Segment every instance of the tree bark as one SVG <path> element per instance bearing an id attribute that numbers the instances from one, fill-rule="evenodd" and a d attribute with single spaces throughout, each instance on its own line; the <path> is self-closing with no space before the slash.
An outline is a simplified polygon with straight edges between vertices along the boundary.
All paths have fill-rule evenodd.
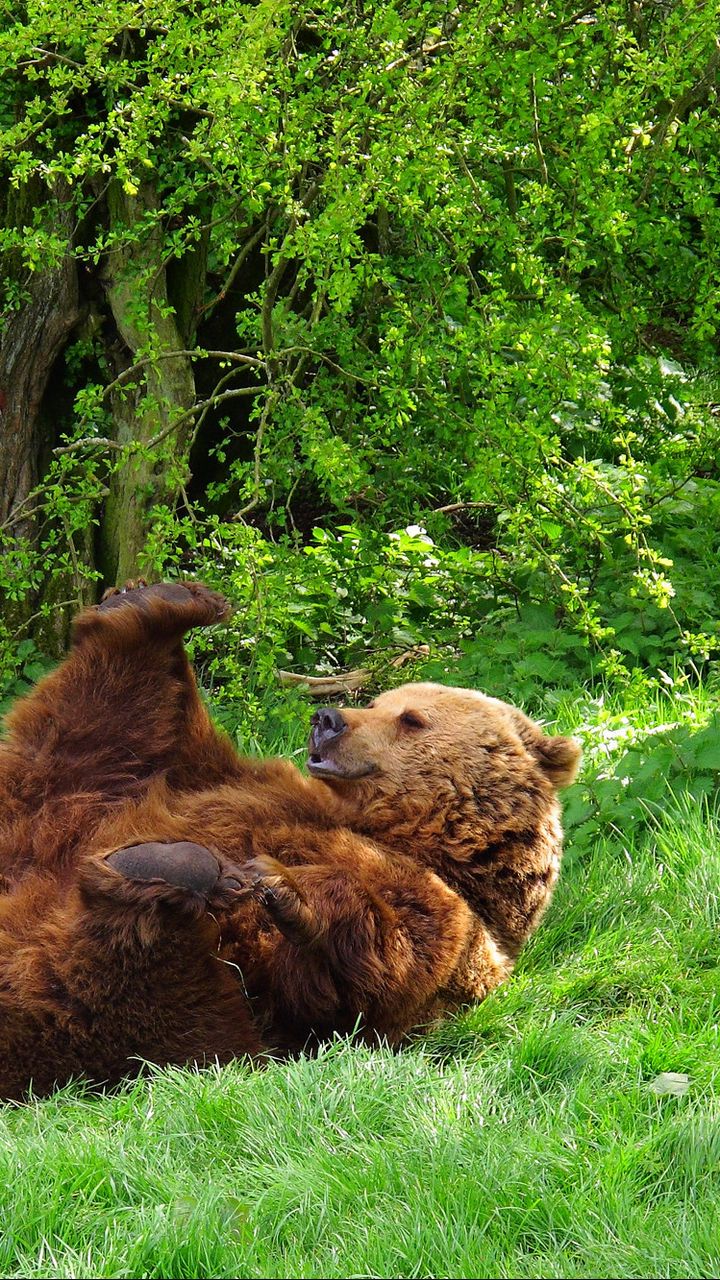
<path id="1" fill-rule="evenodd" d="M 20 310 L 13 316 L 0 338 L 0 432 L 2 439 L 0 454 L 0 522 L 8 525 L 13 536 L 32 538 L 36 526 L 26 501 L 39 479 L 39 460 L 43 439 L 40 410 L 52 368 L 80 316 L 77 268 L 72 252 L 73 215 L 69 202 L 69 189 L 57 187 L 56 230 L 67 235 L 67 252 L 60 262 L 44 270 L 24 273 L 22 281 L 27 297 Z M 26 191 L 9 216 L 18 224 L 24 210 L 39 205 L 39 193 Z M 18 279 L 21 273 L 11 268 L 8 274 Z"/>
<path id="2" fill-rule="evenodd" d="M 53 515 L 42 502 L 43 493 L 33 496 L 41 481 L 42 459 L 55 442 L 54 420 L 43 403 L 53 367 L 81 317 L 77 266 L 73 253 L 74 214 L 69 186 L 59 181 L 51 193 L 35 178 L 16 191 L 9 190 L 5 213 L 5 225 L 20 227 L 33 221 L 33 212 L 44 205 L 53 218 L 53 232 L 66 239 L 66 249 L 61 259 L 32 273 L 23 265 L 19 254 L 9 253 L 3 263 L 3 275 L 22 290 L 23 304 L 12 314 L 0 337 L 0 529 L 4 548 L 18 551 L 18 564 L 23 565 L 26 550 L 33 554 L 42 522 Z M 79 565 L 77 571 L 49 575 L 36 593 L 26 587 L 14 601 L 3 604 L 3 620 L 8 627 L 22 629 L 34 614 L 33 638 L 45 653 L 60 655 L 66 646 L 69 618 L 67 609 L 54 607 L 43 617 L 39 606 L 71 601 L 74 606 L 86 602 L 92 592 L 89 577 Z M 92 537 L 88 530 L 86 549 L 92 562 Z"/>
<path id="3" fill-rule="evenodd" d="M 181 355 L 147 364 L 134 381 L 135 386 L 122 385 L 110 395 L 117 443 L 128 447 L 112 476 L 101 531 L 101 557 L 105 580 L 119 583 L 136 576 L 140 571 L 153 507 L 160 503 L 172 505 L 188 474 L 187 455 L 192 429 L 191 409 L 195 402 L 195 387 L 191 358 Z M 128 196 L 116 182 L 107 194 L 111 225 L 121 233 L 120 246 L 109 253 L 104 269 L 104 282 L 112 316 L 126 352 L 125 368 L 140 356 L 186 350 L 189 335 L 169 303 L 167 273 L 161 228 L 151 220 L 157 204 L 151 187 L 145 187 L 136 195 Z M 195 308 L 184 298 L 182 310 L 188 327 Z M 196 289 L 202 288 L 204 273 L 194 272 Z M 152 447 L 151 442 L 162 434 L 162 441 Z"/>

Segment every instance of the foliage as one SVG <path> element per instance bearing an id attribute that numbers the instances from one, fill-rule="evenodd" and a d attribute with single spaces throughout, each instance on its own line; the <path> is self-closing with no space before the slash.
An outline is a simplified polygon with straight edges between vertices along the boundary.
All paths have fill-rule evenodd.
<path id="1" fill-rule="evenodd" d="M 719 646 L 712 604 L 720 584 L 709 538 L 718 520 L 716 295 L 718 279 L 717 53 L 712 6 L 640 3 L 507 5 L 479 0 L 454 10 L 433 0 L 392 0 L 381 8 L 220 0 L 210 8 L 182 0 L 110 0 L 102 7 L 31 2 L 0 8 L 0 168 L 9 192 L 0 242 L 6 277 L 5 334 L 29 312 L 34 281 L 71 256 L 76 265 L 81 315 L 48 382 L 34 488 L 19 495 L 5 523 L 0 588 L 10 603 L 12 634 L 24 634 L 28 613 L 50 618 L 96 578 L 137 571 L 199 572 L 223 579 L 247 621 L 225 681 L 240 667 L 264 682 L 272 662 L 291 662 L 300 670 L 416 639 L 467 651 L 512 643 L 527 611 L 540 606 L 551 655 L 619 679 L 627 668 L 706 662 Z M 432 537 L 434 567 L 401 541 L 417 525 Z M 539 648 L 521 657 L 531 675 L 545 656 Z"/>
<path id="2" fill-rule="evenodd" d="M 668 807 L 685 806 L 701 813 L 706 803 L 716 804 L 720 771 L 720 715 L 717 688 L 694 689 L 681 677 L 671 680 L 669 676 L 659 690 L 644 682 L 621 697 L 602 695 L 588 699 L 581 711 L 576 697 L 559 698 L 557 708 L 561 723 L 569 713 L 583 716 L 578 732 L 583 746 L 583 766 L 580 780 L 563 795 L 564 821 L 574 856 L 589 855 L 599 838 L 621 851 L 653 830 Z"/>
<path id="3" fill-rule="evenodd" d="M 9 711 L 14 700 L 28 693 L 34 684 L 48 674 L 52 664 L 38 652 L 32 640 L 26 639 L 15 646 L 12 653 L 14 671 L 1 673 L 6 677 L 0 681 L 0 719 Z"/>

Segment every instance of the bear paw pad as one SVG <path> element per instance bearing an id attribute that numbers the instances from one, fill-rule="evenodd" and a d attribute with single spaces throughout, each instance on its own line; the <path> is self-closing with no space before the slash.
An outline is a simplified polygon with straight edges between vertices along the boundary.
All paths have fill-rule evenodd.
<path id="1" fill-rule="evenodd" d="M 126 879 L 149 882 L 161 882 L 209 897 L 222 877 L 218 859 L 206 848 L 192 842 L 176 842 L 172 843 L 150 842 L 123 848 L 109 855 L 106 860 L 107 864 Z"/>

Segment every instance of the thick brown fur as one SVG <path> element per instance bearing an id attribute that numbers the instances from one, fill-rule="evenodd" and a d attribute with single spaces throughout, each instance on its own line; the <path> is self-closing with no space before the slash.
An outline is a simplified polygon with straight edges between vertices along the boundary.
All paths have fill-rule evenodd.
<path id="1" fill-rule="evenodd" d="M 113 1083 L 145 1061 L 180 1064 L 292 1050 L 359 1026 L 364 1037 L 396 1043 L 412 1030 L 467 1002 L 481 999 L 509 974 L 522 943 L 536 927 L 550 899 L 560 865 L 561 835 L 556 789 L 573 778 L 580 752 L 573 739 L 548 737 L 518 710 L 473 691 L 416 683 L 384 694 L 366 709 L 347 709 L 312 730 L 309 778 L 287 761 L 242 759 L 212 724 L 199 697 L 181 639 L 191 627 L 220 621 L 227 611 L 223 598 L 197 584 L 131 588 L 78 615 L 69 659 L 13 709 L 0 750 L 0 1097 L 15 1098 L 47 1090 L 75 1076 Z"/>

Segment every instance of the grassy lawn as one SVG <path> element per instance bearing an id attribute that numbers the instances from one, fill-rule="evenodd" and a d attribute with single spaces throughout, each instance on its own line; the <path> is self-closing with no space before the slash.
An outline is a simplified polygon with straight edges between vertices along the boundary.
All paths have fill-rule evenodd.
<path id="1" fill-rule="evenodd" d="M 37 1105 L 0 1109 L 0 1272 L 5 1277 L 190 1277 L 209 1276 L 326 1277 L 711 1277 L 720 1273 L 720 840 L 713 803 L 690 798 L 661 806 L 658 814 L 593 833 L 579 821 L 552 910 L 505 989 L 398 1055 L 337 1043 L 316 1060 L 198 1073 L 166 1071 L 106 1098 L 71 1089 Z M 631 710 L 579 697 L 554 709 L 565 727 L 584 723 L 591 783 L 627 744 L 628 735 L 666 733 L 669 714 L 686 717 L 674 732 L 693 733 L 711 707 L 697 697 Z M 664 1072 L 686 1073 L 690 1083 L 682 1096 L 658 1093 L 652 1083 Z"/>

